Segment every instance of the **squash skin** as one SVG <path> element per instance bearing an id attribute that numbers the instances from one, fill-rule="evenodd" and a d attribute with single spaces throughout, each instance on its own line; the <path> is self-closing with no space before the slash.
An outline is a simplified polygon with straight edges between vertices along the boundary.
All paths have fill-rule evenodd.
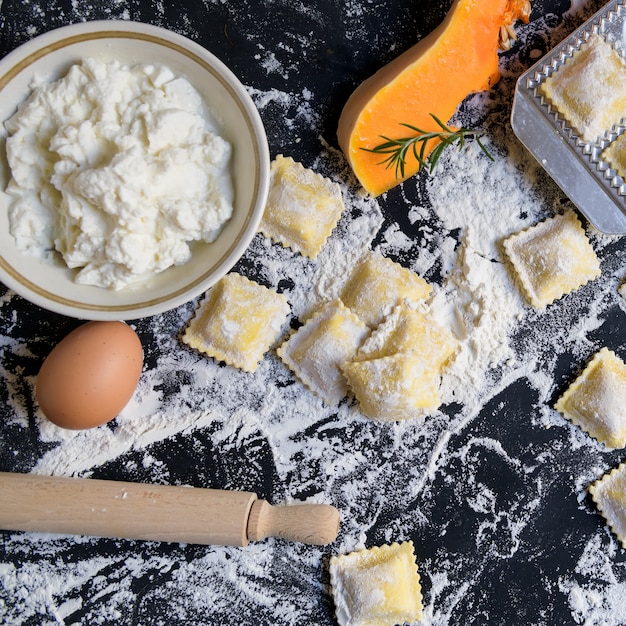
<path id="1" fill-rule="evenodd" d="M 383 141 L 381 135 L 396 139 L 413 133 L 400 125 L 406 123 L 427 131 L 440 131 L 431 114 L 446 122 L 453 116 L 459 105 L 469 94 L 489 89 L 499 80 L 498 61 L 498 49 L 501 26 L 511 24 L 518 18 L 528 22 L 527 4 L 522 0 L 455 0 L 442 23 L 432 32 L 361 84 L 349 98 L 340 116 L 337 132 L 339 144 L 363 188 L 372 196 L 377 196 L 399 184 L 419 171 L 421 165 L 411 154 L 407 156 L 404 179 L 396 178 L 395 168 L 381 164 L 384 155 L 367 152 Z M 431 140 L 425 151 L 428 155 L 437 144 L 438 140 Z"/>

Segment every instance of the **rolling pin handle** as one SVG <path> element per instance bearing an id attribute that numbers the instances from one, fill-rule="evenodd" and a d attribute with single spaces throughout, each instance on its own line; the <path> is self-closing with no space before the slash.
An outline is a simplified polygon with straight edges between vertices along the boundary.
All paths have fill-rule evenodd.
<path id="1" fill-rule="evenodd" d="M 296 541 L 314 545 L 323 545 L 333 542 L 337 536 L 339 528 L 339 513 L 334 506 L 323 504 L 297 504 L 286 506 L 273 506 L 263 500 L 256 499 L 252 504 L 247 527 L 247 536 L 249 541 L 258 541 L 271 536 L 278 537 L 290 541 Z"/>

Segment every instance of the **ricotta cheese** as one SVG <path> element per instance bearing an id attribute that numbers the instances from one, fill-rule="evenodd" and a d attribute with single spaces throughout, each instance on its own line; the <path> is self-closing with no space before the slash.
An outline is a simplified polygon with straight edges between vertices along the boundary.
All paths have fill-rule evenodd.
<path id="1" fill-rule="evenodd" d="M 89 58 L 71 67 L 66 75 L 54 83 L 37 85 L 28 98 L 5 124 L 8 135 L 5 147 L 12 176 L 6 190 L 13 198 L 9 211 L 9 228 L 20 250 L 50 261 L 59 253 L 69 268 L 76 268 L 77 283 L 120 289 L 140 281 L 171 266 L 185 263 L 190 258 L 193 241 L 213 242 L 232 213 L 233 192 L 229 169 L 231 145 L 217 133 L 203 99 L 186 78 L 174 74 L 169 68 L 154 64 L 128 66 L 115 62 L 105 63 Z"/>

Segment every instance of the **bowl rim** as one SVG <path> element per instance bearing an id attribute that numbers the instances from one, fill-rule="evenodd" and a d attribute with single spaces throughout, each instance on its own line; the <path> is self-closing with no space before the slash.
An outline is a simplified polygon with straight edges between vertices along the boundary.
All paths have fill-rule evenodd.
<path id="1" fill-rule="evenodd" d="M 199 44 L 184 36 L 155 25 L 126 20 L 93 20 L 59 27 L 41 34 L 22 44 L 0 59 L 0 93 L 12 79 L 34 62 L 67 46 L 87 40 L 125 38 L 145 41 L 166 47 L 192 60 L 215 77 L 238 105 L 249 127 L 249 133 L 254 142 L 253 150 L 257 153 L 253 201 L 238 236 L 219 257 L 212 266 L 193 281 L 171 292 L 153 298 L 147 297 L 138 302 L 112 304 L 86 303 L 54 293 L 22 276 L 0 251 L 0 281 L 23 298 L 47 310 L 74 318 L 93 320 L 118 320 L 137 319 L 165 312 L 190 301 L 202 294 L 227 273 L 241 257 L 258 231 L 269 191 L 270 159 L 266 132 L 259 113 L 246 89 L 233 72 L 217 57 Z"/>

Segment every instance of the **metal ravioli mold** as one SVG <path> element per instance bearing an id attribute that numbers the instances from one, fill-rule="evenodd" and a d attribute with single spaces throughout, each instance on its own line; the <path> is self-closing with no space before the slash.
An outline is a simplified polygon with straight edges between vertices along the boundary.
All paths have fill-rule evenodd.
<path id="1" fill-rule="evenodd" d="M 602 38 L 621 58 L 626 59 L 626 0 L 612 0 L 546 55 L 520 76 L 516 85 L 511 116 L 511 125 L 518 138 L 589 221 L 601 232 L 612 235 L 626 234 L 626 181 L 606 159 L 605 150 L 626 132 L 626 109 L 622 118 L 592 141 L 584 141 L 573 127 L 550 101 L 540 93 L 539 88 L 548 78 L 558 72 L 589 39 L 594 34 Z M 598 87 L 588 85 L 591 92 Z"/>

